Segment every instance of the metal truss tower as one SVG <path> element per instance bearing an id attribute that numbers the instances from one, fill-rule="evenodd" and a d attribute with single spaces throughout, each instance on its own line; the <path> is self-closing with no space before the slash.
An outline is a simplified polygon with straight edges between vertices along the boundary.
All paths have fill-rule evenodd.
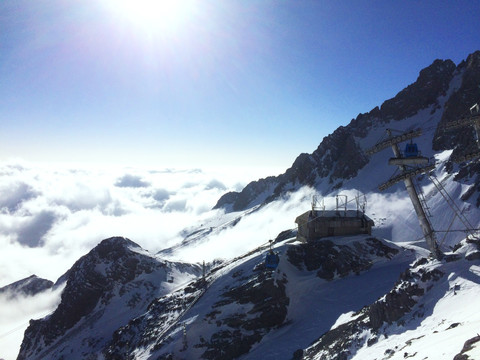
<path id="1" fill-rule="evenodd" d="M 390 129 L 387 129 L 388 139 L 377 144 L 365 152 L 368 155 L 372 155 L 388 147 L 392 148 L 395 157 L 389 160 L 389 164 L 398 166 L 402 174 L 391 179 L 378 187 L 381 191 L 403 180 L 413 205 L 427 244 L 433 256 L 437 259 L 442 259 L 443 255 L 438 246 L 434 231 L 429 221 L 412 179 L 417 175 L 427 173 L 434 169 L 434 165 L 428 164 L 428 158 L 416 155 L 416 156 L 403 157 L 398 146 L 399 143 L 412 139 L 421 135 L 421 130 L 419 129 L 401 134 L 401 135 L 393 137 Z"/>

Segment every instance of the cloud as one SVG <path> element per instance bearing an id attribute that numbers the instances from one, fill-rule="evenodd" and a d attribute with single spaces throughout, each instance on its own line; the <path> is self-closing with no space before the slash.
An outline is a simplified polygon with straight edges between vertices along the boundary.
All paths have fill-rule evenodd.
<path id="1" fill-rule="evenodd" d="M 43 211 L 29 218 L 22 227 L 18 231 L 18 237 L 17 239 L 20 244 L 25 245 L 31 247 L 36 247 L 42 245 L 42 240 L 44 236 L 52 227 L 57 218 L 53 212 L 49 211 Z"/>
<path id="2" fill-rule="evenodd" d="M 116 181 L 115 186 L 120 187 L 138 188 L 142 188 L 150 186 L 150 183 L 144 181 L 141 177 L 134 175 L 129 174 L 125 174 L 125 175 Z"/>
<path id="3" fill-rule="evenodd" d="M 170 201 L 165 205 L 164 210 L 169 212 L 173 211 L 182 212 L 186 210 L 187 200 L 185 199 L 178 199 Z"/>
<path id="4" fill-rule="evenodd" d="M 0 205 L 4 210 L 0 212 L 0 286 L 6 285 L 21 278 L 34 274 L 54 281 L 67 270 L 77 260 L 105 238 L 117 235 L 126 236 L 150 251 L 155 252 L 182 241 L 185 228 L 196 227 L 207 217 L 213 216 L 212 208 L 220 196 L 229 189 L 219 178 L 218 174 L 210 174 L 196 169 L 177 171 L 173 169 L 162 170 L 110 168 L 106 169 L 71 168 L 53 166 L 49 167 L 30 164 L 0 164 Z"/>
<path id="5" fill-rule="evenodd" d="M 172 259 L 180 259 L 193 262 L 210 261 L 219 258 L 232 258 L 243 254 L 263 244 L 268 244 L 268 240 L 273 239 L 282 231 L 296 228 L 295 218 L 302 213 L 309 210 L 312 195 L 317 193 L 311 188 L 305 187 L 294 193 L 287 194 L 285 198 L 271 203 L 248 215 L 241 217 L 241 219 L 234 227 L 230 226 L 224 227 L 228 224 L 220 223 L 214 224 L 213 229 L 210 234 L 200 242 L 179 250 L 172 254 Z M 230 216 L 241 216 L 242 212 L 235 214 L 230 214 Z M 219 218 L 219 213 L 215 217 Z M 233 217 L 228 220 L 232 221 Z M 207 222 L 207 226 L 211 224 Z"/>
<path id="6" fill-rule="evenodd" d="M 59 288 L 45 291 L 34 296 L 20 296 L 13 298 L 8 298 L 8 294 L 0 294 L 0 357 L 7 359 L 15 359 L 18 354 L 23 337 L 24 332 L 28 325 L 30 319 L 38 319 L 52 312 L 57 306 L 60 301 L 60 294 L 63 288 Z"/>
<path id="7" fill-rule="evenodd" d="M 212 179 L 206 186 L 205 190 L 216 189 L 225 190 L 227 189 L 225 185 L 220 181 L 216 179 Z"/>
<path id="8" fill-rule="evenodd" d="M 10 212 L 16 211 L 23 202 L 33 198 L 37 196 L 38 194 L 32 187 L 25 183 L 21 182 L 15 184 L 9 184 L 0 188 L 0 209 L 5 208 Z"/>
<path id="9" fill-rule="evenodd" d="M 171 193 L 165 189 L 156 189 L 152 195 L 152 196 L 155 200 L 159 202 L 163 202 L 169 199 Z"/>

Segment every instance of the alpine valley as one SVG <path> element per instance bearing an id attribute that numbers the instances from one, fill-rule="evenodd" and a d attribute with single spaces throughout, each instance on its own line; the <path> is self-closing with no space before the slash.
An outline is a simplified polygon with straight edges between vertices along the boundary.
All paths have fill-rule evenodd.
<path id="1" fill-rule="evenodd" d="M 480 101 L 480 51 L 476 51 L 458 65 L 449 60 L 437 60 L 420 72 L 417 80 L 380 106 L 358 116 L 323 139 L 314 153 L 300 155 L 283 174 L 253 181 L 240 191 L 226 193 L 217 201 L 215 215 L 200 224 L 187 224 L 183 241 L 153 254 L 126 237 L 112 237 L 104 240 L 80 259 L 54 283 L 33 276 L 0 289 L 13 299 L 20 294 L 35 297 L 54 288 L 61 293 L 57 308 L 46 317 L 29 321 L 17 359 L 226 359 L 337 359 L 379 359 L 454 360 L 480 359 L 480 313 L 477 306 L 480 293 L 480 239 L 476 237 L 480 223 L 480 162 L 475 158 L 458 161 L 464 154 L 478 151 L 474 126 L 462 126 L 447 132 L 448 124 L 470 116 L 470 108 Z M 292 204 L 302 209 L 296 216 L 310 209 L 313 195 L 332 210 L 337 195 L 347 195 L 349 209 L 355 209 L 354 199 L 367 199 L 365 212 L 375 223 L 372 233 L 349 236 L 328 236 L 307 242 L 298 240 L 294 215 L 274 237 L 271 247 L 279 256 L 278 268 L 265 269 L 265 255 L 269 250 L 268 238 L 259 239 L 258 245 L 229 258 L 193 264 L 181 261 L 183 253 L 219 238 L 231 248 L 240 248 L 244 238 L 231 233 L 268 213 L 272 217 L 288 210 Z M 400 181 L 381 192 L 377 187 L 398 174 L 398 167 L 387 165 L 393 153 L 387 148 L 367 157 L 365 150 L 388 138 L 387 128 L 393 136 L 420 129 L 421 135 L 412 140 L 432 165 L 431 172 L 416 176 L 415 182 L 444 257 L 440 259 L 431 256 L 404 184 Z"/>

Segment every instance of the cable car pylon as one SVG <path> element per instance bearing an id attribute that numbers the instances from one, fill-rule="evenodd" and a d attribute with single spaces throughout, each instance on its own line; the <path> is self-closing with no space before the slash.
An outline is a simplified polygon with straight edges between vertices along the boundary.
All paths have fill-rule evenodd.
<path id="1" fill-rule="evenodd" d="M 389 164 L 398 166 L 402 173 L 396 177 L 379 186 L 379 189 L 382 191 L 398 182 L 403 181 L 412 202 L 428 247 L 432 253 L 433 257 L 440 260 L 444 255 L 439 248 L 436 240 L 435 233 L 423 207 L 412 179 L 417 175 L 430 172 L 434 169 L 434 165 L 428 163 L 428 159 L 424 157 L 420 156 L 416 144 L 408 144 L 405 153 L 403 157 L 397 144 L 405 141 L 410 140 L 421 135 L 421 129 L 413 130 L 394 137 L 389 128 L 387 131 L 388 139 L 381 142 L 364 152 L 368 155 L 372 155 L 388 147 L 392 148 L 395 157 L 389 160 Z M 413 166 L 413 168 L 407 168 Z"/>

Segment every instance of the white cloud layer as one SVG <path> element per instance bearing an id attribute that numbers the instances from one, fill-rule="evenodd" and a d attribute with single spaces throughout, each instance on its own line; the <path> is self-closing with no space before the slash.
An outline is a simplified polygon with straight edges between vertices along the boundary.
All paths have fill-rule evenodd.
<path id="1" fill-rule="evenodd" d="M 2 163 L 0 167 L 0 245 L 2 249 L 0 256 L 0 287 L 33 274 L 54 281 L 67 270 L 81 256 L 90 250 L 103 239 L 111 236 L 120 235 L 128 237 L 150 251 L 155 252 L 179 242 L 182 238 L 182 230 L 193 225 L 212 214 L 211 210 L 221 195 L 227 191 L 237 189 L 239 182 L 244 184 L 252 179 L 233 176 L 229 173 L 206 173 L 198 169 L 188 170 L 110 169 L 86 169 L 58 168 L 15 163 Z"/>

